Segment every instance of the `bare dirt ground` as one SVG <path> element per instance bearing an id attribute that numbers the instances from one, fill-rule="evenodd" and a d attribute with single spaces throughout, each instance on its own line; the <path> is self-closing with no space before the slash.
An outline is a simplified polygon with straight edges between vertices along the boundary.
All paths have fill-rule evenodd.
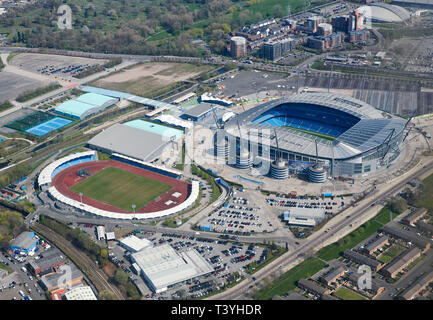
<path id="1" fill-rule="evenodd" d="M 208 70 L 209 66 L 201 66 L 189 64 L 175 63 L 144 63 L 130 69 L 109 76 L 101 80 L 101 82 L 110 82 L 119 83 L 132 81 L 144 78 L 158 82 L 162 84 L 169 84 L 174 82 L 187 80 L 198 75 L 202 72 Z"/>

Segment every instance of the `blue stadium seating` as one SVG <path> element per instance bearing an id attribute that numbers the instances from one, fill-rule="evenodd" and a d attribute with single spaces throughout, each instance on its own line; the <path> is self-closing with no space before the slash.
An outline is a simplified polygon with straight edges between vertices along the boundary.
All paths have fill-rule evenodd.
<path id="1" fill-rule="evenodd" d="M 294 104 L 286 105 L 284 104 L 267 111 L 252 121 L 255 123 L 263 123 L 278 127 L 283 126 L 288 126 L 319 133 L 327 134 L 333 136 L 338 136 L 340 135 L 359 121 L 358 117 L 352 115 L 339 110 L 321 106 L 308 104 Z"/>
<path id="2" fill-rule="evenodd" d="M 87 156 L 83 157 L 80 157 L 80 158 L 69 161 L 61 165 L 54 170 L 51 177 L 53 178 L 56 175 L 63 170 L 71 166 L 78 164 L 96 160 L 94 156 Z"/>

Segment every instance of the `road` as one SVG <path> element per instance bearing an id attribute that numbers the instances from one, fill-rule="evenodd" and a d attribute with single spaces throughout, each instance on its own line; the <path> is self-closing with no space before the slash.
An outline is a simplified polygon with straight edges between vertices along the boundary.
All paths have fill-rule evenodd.
<path id="1" fill-rule="evenodd" d="M 344 219 L 343 222 L 336 225 L 334 220 L 334 225 L 329 231 L 325 233 L 330 224 L 325 225 L 322 229 L 314 234 L 317 237 L 301 245 L 294 251 L 289 251 L 255 274 L 256 282 L 260 282 L 272 274 L 277 274 L 282 267 L 279 266 L 291 266 L 288 268 L 284 268 L 283 271 L 287 271 L 307 257 L 309 253 L 314 252 L 323 247 L 323 244 L 339 235 L 339 232 L 351 225 L 359 218 L 371 208 L 372 204 L 382 201 L 391 196 L 404 187 L 406 183 L 428 171 L 433 169 L 433 163 L 431 160 L 430 163 L 404 178 L 394 186 L 390 186 L 384 191 L 378 190 L 374 196 L 369 199 L 365 199 L 363 204 L 353 208 L 354 212 L 349 215 L 349 218 Z M 250 290 L 255 283 L 249 279 L 246 279 L 236 286 L 212 297 L 211 299 L 224 300 L 234 300 L 241 297 Z M 348 212 L 344 212 L 343 215 L 346 216 Z"/>
<path id="2" fill-rule="evenodd" d="M 57 247 L 77 265 L 99 291 L 106 290 L 113 292 L 118 300 L 124 300 L 123 296 L 117 287 L 108 282 L 108 278 L 102 270 L 86 255 L 72 246 L 71 243 L 61 236 L 44 225 L 38 224 L 33 226 L 34 230 L 40 234 L 46 239 L 52 243 Z M 73 259 L 74 256 L 77 260 Z"/>

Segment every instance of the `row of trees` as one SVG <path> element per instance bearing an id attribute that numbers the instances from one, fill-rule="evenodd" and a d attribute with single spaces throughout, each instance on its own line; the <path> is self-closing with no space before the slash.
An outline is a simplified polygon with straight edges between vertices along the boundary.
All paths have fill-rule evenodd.
<path id="1" fill-rule="evenodd" d="M 17 212 L 6 210 L 0 212 L 0 248 L 6 251 L 9 247 L 10 241 L 26 229 L 24 225 L 22 215 Z"/>
<path id="2" fill-rule="evenodd" d="M 138 0 L 124 0 L 120 1 L 108 0 L 103 3 L 89 3 L 83 6 L 79 1 L 74 0 L 67 2 L 72 10 L 72 17 L 73 29 L 64 31 L 57 29 L 57 9 L 63 2 L 59 0 L 48 0 L 24 7 L 11 9 L 0 17 L 0 26 L 11 30 L 11 40 L 16 43 L 23 43 L 30 47 L 41 47 L 73 50 L 154 55 L 165 54 L 191 56 L 199 56 L 203 54 L 203 50 L 190 44 L 191 39 L 198 37 L 208 41 L 212 51 L 219 53 L 225 53 L 226 44 L 225 38 L 229 32 L 244 25 L 271 16 L 283 16 L 283 11 L 281 5 L 276 5 L 271 11 L 267 10 L 263 13 L 246 8 L 256 5 L 256 1 L 251 1 L 245 5 L 237 4 L 238 0 L 193 0 L 185 1 L 163 0 L 150 2 Z"/>

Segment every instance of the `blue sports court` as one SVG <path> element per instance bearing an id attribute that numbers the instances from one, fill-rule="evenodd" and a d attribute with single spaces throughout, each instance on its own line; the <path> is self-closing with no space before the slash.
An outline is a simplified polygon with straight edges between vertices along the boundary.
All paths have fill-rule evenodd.
<path id="1" fill-rule="evenodd" d="M 73 121 L 58 117 L 54 118 L 49 120 L 36 126 L 26 130 L 26 132 L 30 133 L 37 136 L 43 136 L 54 130 L 56 130 L 65 126 L 71 123 Z"/>

